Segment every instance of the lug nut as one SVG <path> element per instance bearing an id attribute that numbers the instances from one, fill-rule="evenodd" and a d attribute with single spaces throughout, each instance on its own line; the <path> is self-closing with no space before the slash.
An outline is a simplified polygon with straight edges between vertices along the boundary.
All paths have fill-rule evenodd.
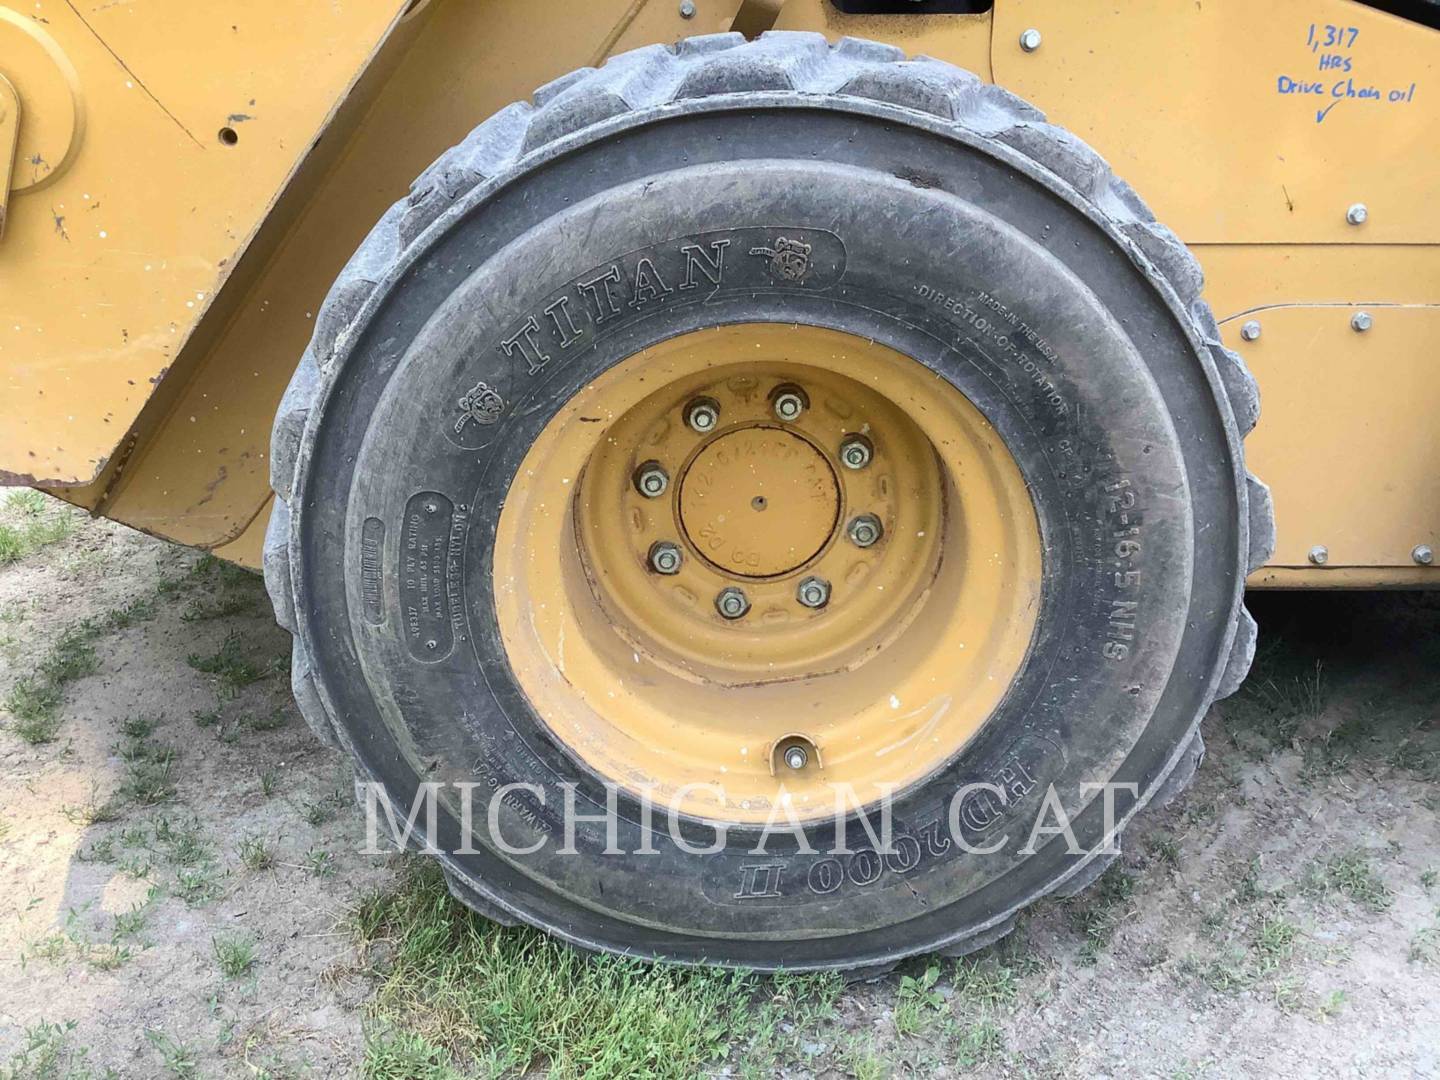
<path id="1" fill-rule="evenodd" d="M 881 537 L 883 533 L 883 528 L 878 517 L 872 514 L 863 514 L 852 519 L 847 528 L 847 534 L 852 543 L 859 548 L 867 548 L 875 544 Z"/>
<path id="2" fill-rule="evenodd" d="M 797 387 L 785 386 L 776 390 L 772 398 L 772 408 L 776 417 L 783 422 L 794 422 L 806 409 L 808 402 L 804 392 Z"/>
<path id="3" fill-rule="evenodd" d="M 1311 563 L 1318 566 L 1327 564 L 1329 556 L 1328 549 L 1322 545 L 1316 545 L 1311 548 L 1308 553 L 1308 558 Z"/>
<path id="4" fill-rule="evenodd" d="M 665 470 L 658 462 L 650 461 L 639 466 L 634 475 L 634 483 L 637 490 L 644 496 L 648 498 L 656 498 L 663 494 L 668 488 L 669 478 Z"/>
<path id="5" fill-rule="evenodd" d="M 1428 566 L 1432 565 L 1434 558 L 1433 549 L 1428 545 L 1422 544 L 1416 546 L 1412 551 L 1412 559 L 1417 565 Z"/>
<path id="6" fill-rule="evenodd" d="M 1258 321 L 1250 320 L 1243 324 L 1241 330 L 1241 336 L 1244 341 L 1256 341 L 1261 335 L 1261 325 Z"/>
<path id="7" fill-rule="evenodd" d="M 694 431 L 701 434 L 707 434 L 715 429 L 718 424 L 720 412 L 718 403 L 711 398 L 703 397 L 691 401 L 685 408 L 685 420 L 688 426 Z"/>
<path id="8" fill-rule="evenodd" d="M 736 587 L 728 587 L 721 590 L 716 596 L 715 603 L 716 608 L 720 615 L 729 621 L 741 618 L 747 613 L 750 607 L 748 599 L 743 591 Z"/>
<path id="9" fill-rule="evenodd" d="M 1040 46 L 1042 42 L 1042 35 L 1037 29 L 1031 28 L 1022 32 L 1019 38 L 1019 44 L 1023 51 L 1030 53 L 1035 52 Z"/>
<path id="10" fill-rule="evenodd" d="M 1366 205 L 1362 203 L 1355 203 L 1348 208 L 1346 214 L 1346 220 L 1350 225 L 1355 226 L 1364 224 L 1368 219 L 1368 209 Z"/>
<path id="11" fill-rule="evenodd" d="M 804 768 L 808 762 L 808 755 L 803 747 L 796 745 L 786 749 L 783 756 L 786 765 L 793 770 L 798 771 Z"/>
<path id="12" fill-rule="evenodd" d="M 1370 330 L 1373 324 L 1373 318 L 1369 312 L 1361 311 L 1356 313 L 1352 316 L 1351 323 L 1352 329 L 1358 332 L 1364 332 Z"/>
<path id="13" fill-rule="evenodd" d="M 660 541 L 653 544 L 649 549 L 648 558 L 649 564 L 653 571 L 659 574 L 670 576 L 678 573 L 683 559 L 682 551 L 675 543 L 667 541 Z"/>
<path id="14" fill-rule="evenodd" d="M 825 607 L 830 598 L 831 587 L 829 582 L 822 578 L 811 576 L 802 580 L 797 587 L 797 600 L 801 605 L 811 609 L 819 609 Z"/>
<path id="15" fill-rule="evenodd" d="M 847 469 L 858 470 L 865 468 L 871 462 L 873 455 L 873 448 L 869 439 L 862 435 L 849 435 L 841 442 L 839 454 L 841 462 Z"/>

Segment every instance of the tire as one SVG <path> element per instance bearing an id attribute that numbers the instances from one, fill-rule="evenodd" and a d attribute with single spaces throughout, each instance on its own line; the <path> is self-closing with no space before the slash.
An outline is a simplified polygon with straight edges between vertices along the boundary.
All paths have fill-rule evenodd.
<path id="1" fill-rule="evenodd" d="M 1255 627 L 1242 605 L 1245 576 L 1267 560 L 1274 536 L 1267 490 L 1244 470 L 1242 439 L 1258 418 L 1257 389 L 1237 356 L 1221 347 L 1193 257 L 1091 150 L 1008 93 L 946 64 L 868 41 L 772 32 L 751 43 L 732 33 L 643 48 L 557 80 L 488 120 L 423 174 L 366 239 L 331 291 L 275 422 L 265 573 L 279 622 L 294 634 L 293 688 L 306 721 L 405 814 L 426 782 L 477 784 L 487 794 L 514 782 L 497 811 L 515 846 L 554 840 L 536 855 L 505 855 L 487 835 L 464 853 L 454 799 L 440 801 L 438 857 L 458 897 L 501 923 L 529 923 L 586 949 L 754 969 L 881 969 L 920 951 L 964 952 L 997 939 L 1036 898 L 1081 888 L 1113 858 L 1094 782 L 1134 785 L 1116 798 L 1115 825 L 1184 788 L 1202 757 L 1198 720 L 1212 701 L 1235 691 L 1253 658 Z M 851 817 L 849 856 L 806 855 L 798 838 L 776 833 L 760 859 L 753 824 L 732 828 L 720 851 L 690 855 L 622 789 L 616 805 L 622 855 L 606 855 L 603 827 L 581 823 L 572 856 L 558 855 L 564 783 L 590 815 L 606 807 L 606 790 L 536 712 L 509 658 L 492 575 L 503 508 L 522 491 L 521 462 L 554 416 L 625 358 L 679 335 L 743 323 L 813 325 L 885 345 L 927 368 L 980 410 L 1023 474 L 1043 539 L 1044 565 L 1029 646 L 1001 701 L 958 752 L 895 798 L 896 849 L 878 855 Z M 939 830 L 956 789 L 980 781 L 1004 791 L 989 813 L 958 819 L 985 839 L 1029 823 L 1053 788 L 1082 849 L 1049 838 L 1032 853 L 965 854 Z M 661 270 L 661 288 L 619 297 L 608 330 L 583 341 L 543 313 L 564 290 L 625 259 Z M 725 241 L 734 255 L 723 280 L 697 276 L 678 250 Z M 434 597 L 412 581 L 405 550 L 436 552 Z M 785 232 L 809 245 L 796 276 L 772 259 Z"/>

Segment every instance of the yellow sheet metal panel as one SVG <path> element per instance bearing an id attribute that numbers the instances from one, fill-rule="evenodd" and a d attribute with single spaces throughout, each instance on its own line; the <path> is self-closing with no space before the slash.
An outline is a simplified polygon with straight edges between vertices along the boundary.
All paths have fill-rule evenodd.
<path id="1" fill-rule="evenodd" d="M 1246 444 L 1249 466 L 1272 486 L 1279 539 L 1270 566 L 1342 568 L 1415 565 L 1412 552 L 1423 545 L 1440 551 L 1440 446 L 1435 418 L 1440 415 L 1440 384 L 1432 359 L 1440 353 L 1440 306 L 1334 304 L 1266 307 L 1232 318 L 1222 326 L 1225 342 L 1242 354 L 1261 384 L 1263 417 Z"/>
<path id="2" fill-rule="evenodd" d="M 0 0 L 0 72 L 15 86 L 22 112 L 18 155 L 0 261 L 0 472 L 51 483 L 86 483 L 98 474 L 200 320 L 281 188 L 400 10 L 402 0 L 349 0 L 344 5 L 268 0 L 223 4 L 170 0 L 120 5 L 104 0 Z"/>
<path id="3" fill-rule="evenodd" d="M 1434 167 L 1436 134 L 1440 129 L 1440 34 L 1348 0 L 1208 0 L 1108 0 L 1104 4 L 1068 0 L 996 0 L 993 79 L 1043 108 L 1051 119 L 1096 147 L 1186 242 L 1440 243 L 1440 171 Z M 1368 206 L 1368 220 L 1361 226 L 1347 224 L 1346 211 L 1357 201 Z M 1027 52 L 1019 39 L 1029 28 L 1039 31 L 1039 47 Z"/>
<path id="4" fill-rule="evenodd" d="M 4 76 L 0 74 L 0 239 L 3 239 L 5 220 L 12 183 L 13 171 L 18 148 L 20 120 L 20 103 L 18 95 L 13 86 Z"/>
<path id="5" fill-rule="evenodd" d="M 1440 304 L 1440 246 L 1402 245 L 1315 245 L 1190 245 L 1205 272 L 1205 295 L 1218 320 L 1225 321 L 1253 308 L 1298 303 L 1365 303 Z M 1413 362 L 1433 366 L 1433 356 L 1414 356 Z M 1440 172 L 1440 160 L 1432 165 Z"/>
<path id="6" fill-rule="evenodd" d="M 313 330 L 313 317 L 338 272 L 379 217 L 436 157 L 495 111 L 553 79 L 616 51 L 728 28 L 739 0 L 700 0 L 695 17 L 683 19 L 678 3 L 611 0 L 581 4 L 536 4 L 528 0 L 494 0 L 483 5 L 436 0 L 418 16 L 397 67 L 367 112 L 340 160 L 313 192 L 268 265 L 242 298 L 223 336 L 188 361 L 195 369 L 163 425 L 145 433 L 103 511 L 108 515 L 188 544 L 211 546 L 227 543 L 248 526 L 268 496 L 268 445 L 276 405 Z"/>

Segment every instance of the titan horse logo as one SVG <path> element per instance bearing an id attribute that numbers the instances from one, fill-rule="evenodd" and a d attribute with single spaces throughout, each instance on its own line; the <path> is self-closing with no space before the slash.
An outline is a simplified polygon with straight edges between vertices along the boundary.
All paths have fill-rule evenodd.
<path id="1" fill-rule="evenodd" d="M 754 247 L 749 250 L 749 255 L 770 257 L 770 272 L 783 280 L 797 283 L 803 280 L 808 272 L 812 245 L 795 240 L 791 240 L 783 236 L 776 239 L 774 248 Z"/>
<path id="2" fill-rule="evenodd" d="M 497 391 L 483 381 L 478 383 L 457 401 L 463 415 L 455 422 L 454 431 L 456 435 L 461 434 L 468 423 L 473 422 L 482 426 L 494 425 L 500 419 L 505 407 L 505 401 Z"/>

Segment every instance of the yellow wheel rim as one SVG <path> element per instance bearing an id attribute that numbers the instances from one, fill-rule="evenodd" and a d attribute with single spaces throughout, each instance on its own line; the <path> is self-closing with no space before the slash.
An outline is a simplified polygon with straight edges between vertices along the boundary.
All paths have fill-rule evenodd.
<path id="1" fill-rule="evenodd" d="M 950 761 L 993 712 L 1027 656 L 1039 606 L 1042 540 L 1021 471 L 992 427 L 963 395 L 915 360 L 875 342 L 815 327 L 749 324 L 688 333 L 627 358 L 578 393 L 546 426 L 520 467 L 500 519 L 494 562 L 497 613 L 507 657 L 528 700 L 560 744 L 598 776 L 687 815 L 736 822 L 818 818 L 902 790 Z"/>

